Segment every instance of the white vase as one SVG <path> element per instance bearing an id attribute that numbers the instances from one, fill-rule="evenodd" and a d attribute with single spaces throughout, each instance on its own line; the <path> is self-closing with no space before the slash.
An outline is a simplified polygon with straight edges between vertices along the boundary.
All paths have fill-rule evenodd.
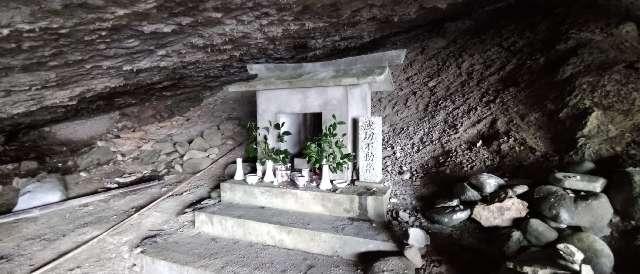
<path id="1" fill-rule="evenodd" d="M 265 174 L 263 180 L 264 182 L 269 183 L 273 182 L 275 179 L 275 177 L 273 171 L 273 163 L 271 160 L 267 160 L 266 163 L 265 170 Z"/>
<path id="2" fill-rule="evenodd" d="M 258 177 L 258 179 L 262 178 L 263 168 L 262 164 L 258 161 L 256 163 L 256 174 Z"/>
<path id="3" fill-rule="evenodd" d="M 319 187 L 322 190 L 331 190 L 333 187 L 330 180 L 331 173 L 328 165 L 324 164 L 322 167 L 322 171 L 321 180 Z"/>
<path id="4" fill-rule="evenodd" d="M 244 180 L 244 174 L 242 166 L 243 166 L 242 162 L 242 158 L 236 158 L 236 169 L 234 177 L 234 181 L 235 180 L 241 181 Z"/>

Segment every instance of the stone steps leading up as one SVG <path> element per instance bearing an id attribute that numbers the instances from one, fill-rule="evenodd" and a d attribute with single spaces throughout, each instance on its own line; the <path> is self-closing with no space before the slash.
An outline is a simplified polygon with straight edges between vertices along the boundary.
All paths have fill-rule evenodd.
<path id="1" fill-rule="evenodd" d="M 359 253 L 371 251 L 394 251 L 398 248 L 389 238 L 382 227 L 376 225 L 372 222 L 350 218 L 317 214 L 298 212 L 276 209 L 227 203 L 223 203 L 195 212 L 195 229 L 216 237 L 248 241 L 261 244 L 331 256 L 338 256 L 348 259 L 356 259 Z"/>
<path id="2" fill-rule="evenodd" d="M 385 214 L 388 198 L 388 188 L 381 188 L 375 192 L 368 192 L 352 194 L 347 194 L 333 193 L 310 189 L 301 189 L 277 187 L 270 184 L 263 184 L 249 185 L 241 181 L 230 180 L 226 182 L 221 183 L 220 188 L 222 202 L 265 207 L 294 211 L 366 219 L 382 222 L 385 220 Z"/>
<path id="3" fill-rule="evenodd" d="M 140 244 L 144 251 L 134 256 L 140 269 L 140 273 L 149 274 L 197 274 L 234 273 L 361 273 L 360 269 L 351 261 L 335 257 L 331 257 L 241 241 L 211 237 L 200 232 L 190 231 L 176 234 L 160 239 L 156 238 L 147 240 Z"/>

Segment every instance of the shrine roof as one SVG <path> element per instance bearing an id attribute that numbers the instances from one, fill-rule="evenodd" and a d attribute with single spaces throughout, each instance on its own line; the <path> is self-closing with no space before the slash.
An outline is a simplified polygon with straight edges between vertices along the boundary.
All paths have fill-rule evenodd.
<path id="1" fill-rule="evenodd" d="M 229 85 L 225 89 L 231 91 L 262 90 L 327 86 L 339 86 L 365 84 L 369 83 L 374 91 L 392 90 L 393 86 L 389 65 L 402 64 L 407 50 L 390 51 L 335 60 L 325 62 L 290 64 L 253 64 L 246 67 L 251 74 L 257 74 L 257 78 L 251 81 L 240 82 Z"/>

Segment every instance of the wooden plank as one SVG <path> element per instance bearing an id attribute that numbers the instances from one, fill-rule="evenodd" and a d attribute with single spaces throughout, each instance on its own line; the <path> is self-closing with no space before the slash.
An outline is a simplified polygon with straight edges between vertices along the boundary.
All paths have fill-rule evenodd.
<path id="1" fill-rule="evenodd" d="M 80 205 L 96 201 L 102 200 L 109 197 L 120 194 L 154 186 L 164 182 L 163 180 L 159 180 L 120 188 L 104 192 L 80 197 L 62 201 L 29 209 L 22 210 L 4 215 L 0 216 L 0 224 L 24 218 L 33 217 L 56 210 Z"/>
<path id="2" fill-rule="evenodd" d="M 74 249 L 48 262 L 31 272 L 34 274 L 39 274 L 46 273 L 66 259 L 71 257 L 79 253 L 92 244 L 99 241 L 104 238 L 110 233 L 124 226 L 143 213 L 150 210 L 165 199 L 174 195 L 179 195 L 181 191 L 188 191 L 191 184 L 197 183 L 211 176 L 210 172 L 215 168 L 215 166 L 219 161 L 239 148 L 243 145 L 237 145 L 226 153 L 217 158 L 211 165 L 202 171 L 180 184 L 175 188 L 156 200 L 127 218 L 120 222 L 93 238 L 80 245 Z"/>

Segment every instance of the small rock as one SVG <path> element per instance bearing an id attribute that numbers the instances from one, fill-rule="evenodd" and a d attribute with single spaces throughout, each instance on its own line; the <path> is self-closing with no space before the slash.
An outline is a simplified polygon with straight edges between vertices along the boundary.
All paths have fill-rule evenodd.
<path id="1" fill-rule="evenodd" d="M 570 244 L 565 243 L 561 243 L 556 245 L 556 250 L 559 256 L 557 262 L 562 265 L 567 267 L 570 270 L 577 271 L 581 271 L 581 263 L 584 258 L 584 254 L 578 249 L 574 246 Z"/>
<path id="2" fill-rule="evenodd" d="M 82 155 L 78 158 L 76 162 L 80 170 L 87 169 L 87 168 L 99 165 L 104 164 L 112 160 L 115 156 L 114 152 L 111 151 L 110 148 L 103 146 L 99 146 L 86 153 Z"/>
<path id="3" fill-rule="evenodd" d="M 142 150 L 141 154 L 137 157 L 142 165 L 150 165 L 157 161 L 161 155 L 160 150 L 156 150 L 155 149 L 151 150 Z"/>
<path id="4" fill-rule="evenodd" d="M 488 199 L 490 203 L 500 203 L 508 199 L 509 198 L 515 198 L 516 196 L 515 192 L 512 189 L 508 188 L 504 188 L 499 190 L 498 190 L 490 194 Z"/>
<path id="5" fill-rule="evenodd" d="M 550 227 L 555 228 L 560 228 L 560 229 L 568 227 L 568 225 L 566 224 L 559 223 L 552 221 L 548 219 L 544 219 L 544 222 L 550 226 Z"/>
<path id="6" fill-rule="evenodd" d="M 557 239 L 558 233 L 552 228 L 540 220 L 539 219 L 531 218 L 526 221 L 523 227 L 523 232 L 527 240 L 532 244 L 538 246 L 542 246 Z"/>
<path id="7" fill-rule="evenodd" d="M 583 264 L 581 265 L 580 274 L 595 274 L 594 271 L 590 265 L 586 264 Z"/>
<path id="8" fill-rule="evenodd" d="M 185 142 L 176 142 L 174 146 L 177 152 L 183 155 L 189 150 L 189 144 Z"/>
<path id="9" fill-rule="evenodd" d="M 192 140 L 193 140 L 194 136 L 191 134 L 186 132 L 183 132 L 175 134 L 170 138 L 175 142 L 188 142 Z"/>
<path id="10" fill-rule="evenodd" d="M 11 185 L 0 185 L 0 214 L 10 213 L 16 205 L 18 201 L 19 193 L 19 189 Z"/>
<path id="11" fill-rule="evenodd" d="M 422 257 L 422 255 L 420 251 L 417 247 L 409 246 L 403 250 L 403 253 L 408 260 L 414 264 L 415 268 L 421 268 L 426 263 Z"/>
<path id="12" fill-rule="evenodd" d="M 613 209 L 606 195 L 602 193 L 592 193 L 584 195 L 579 195 L 575 196 L 574 201 L 576 213 L 574 220 L 570 225 L 582 227 L 584 231 L 590 232 L 598 236 L 608 235 L 610 231 L 608 225 L 613 216 Z"/>
<path id="13" fill-rule="evenodd" d="M 565 168 L 564 171 L 571 173 L 587 174 L 596 168 L 596 165 L 591 161 L 584 161 L 582 162 L 576 163 Z"/>
<path id="14" fill-rule="evenodd" d="M 174 164 L 174 168 L 178 173 L 182 173 L 183 171 L 182 165 L 180 164 L 176 164 L 178 163 Z"/>
<path id="15" fill-rule="evenodd" d="M 466 183 L 460 183 L 454 187 L 454 195 L 460 199 L 460 201 L 467 202 L 473 202 L 478 201 L 482 199 L 482 197 L 477 191 L 472 188 Z"/>
<path id="16" fill-rule="evenodd" d="M 503 249 L 505 256 L 510 257 L 514 257 L 521 248 L 529 245 L 528 241 L 525 238 L 522 232 L 516 229 L 510 229 L 506 236 L 506 240 Z"/>
<path id="17" fill-rule="evenodd" d="M 570 235 L 559 242 L 571 244 L 581 251 L 584 255 L 583 263 L 592 267 L 594 274 L 608 274 L 612 272 L 614 261 L 614 256 L 607 244 L 593 234 L 585 232 L 580 232 Z"/>
<path id="18" fill-rule="evenodd" d="M 555 173 L 551 175 L 550 180 L 551 184 L 561 187 L 580 191 L 601 192 L 607 184 L 607 180 L 601 177 L 594 176 L 582 174 L 572 173 Z"/>
<path id="19" fill-rule="evenodd" d="M 366 273 L 369 274 L 415 274 L 415 267 L 412 262 L 403 256 L 393 256 L 389 257 L 384 257 L 377 260 L 369 267 Z"/>
<path id="20" fill-rule="evenodd" d="M 205 152 L 211 156 L 214 156 L 218 154 L 219 153 L 219 149 L 215 147 L 211 147 L 213 148 L 210 148 Z"/>
<path id="21" fill-rule="evenodd" d="M 161 154 L 166 154 L 172 152 L 176 150 L 173 144 L 174 143 L 166 142 L 162 142 L 160 143 L 156 143 L 153 145 L 153 149 L 161 150 L 160 151 Z"/>
<path id="22" fill-rule="evenodd" d="M 196 159 L 205 158 L 209 155 L 205 152 L 194 150 L 190 150 L 184 155 L 183 160 L 185 161 L 189 159 Z"/>
<path id="23" fill-rule="evenodd" d="M 420 249 L 422 255 L 426 250 L 426 246 L 430 244 L 430 238 L 427 233 L 423 230 L 419 228 L 412 227 L 408 229 L 408 237 L 407 244 L 416 247 Z"/>
<path id="24" fill-rule="evenodd" d="M 471 214 L 471 210 L 462 206 L 458 206 L 454 207 L 441 207 L 435 208 L 429 211 L 427 215 L 430 220 L 437 224 L 447 226 L 451 226 L 456 225 L 467 219 Z"/>
<path id="25" fill-rule="evenodd" d="M 460 199 L 456 198 L 452 198 L 454 199 L 443 199 L 436 201 L 434 207 L 449 207 L 456 206 L 460 205 Z"/>
<path id="26" fill-rule="evenodd" d="M 37 170 L 39 166 L 38 162 L 34 161 L 26 160 L 28 161 L 22 161 L 20 164 L 19 168 L 21 172 L 25 173 L 32 172 Z"/>
<path id="27" fill-rule="evenodd" d="M 616 172 L 612 183 L 609 185 L 607 193 L 614 207 L 620 212 L 622 216 L 629 218 L 639 223 L 640 223 L 640 168 L 627 168 L 627 169 Z"/>
<path id="28" fill-rule="evenodd" d="M 505 263 L 505 267 L 513 270 L 516 272 L 508 272 L 504 271 L 500 273 L 513 273 L 536 274 L 570 274 L 574 271 L 565 271 L 563 266 L 556 263 L 555 260 L 555 254 L 544 249 L 532 248 L 519 255 L 514 261 Z"/>
<path id="29" fill-rule="evenodd" d="M 193 174 L 203 170 L 213 163 L 213 160 L 209 158 L 202 158 L 198 159 L 190 159 L 184 162 L 183 167 L 182 165 L 183 171 L 184 173 Z"/>
<path id="30" fill-rule="evenodd" d="M 404 180 L 409 180 L 411 177 L 411 172 L 407 171 L 406 171 L 401 174 L 401 178 Z"/>
<path id="31" fill-rule="evenodd" d="M 481 173 L 473 176 L 469 179 L 469 183 L 477 190 L 482 194 L 489 194 L 495 191 L 501 186 L 507 184 L 504 180 L 494 175 L 486 173 Z"/>
<path id="32" fill-rule="evenodd" d="M 212 147 L 218 146 L 222 144 L 222 133 L 216 128 L 212 128 L 204 131 L 202 135 L 204 140 Z"/>
<path id="33" fill-rule="evenodd" d="M 221 130 L 223 135 L 227 136 L 238 137 L 236 136 L 240 128 L 237 120 L 233 120 L 225 119 L 219 126 L 220 130 Z"/>
<path id="34" fill-rule="evenodd" d="M 191 143 L 189 147 L 190 150 L 206 151 L 210 146 L 202 137 L 196 137 Z"/>
<path id="35" fill-rule="evenodd" d="M 516 196 L 520 195 L 528 191 L 529 189 L 530 188 L 526 185 L 516 185 L 512 187 L 511 188 L 512 192 L 513 191 Z"/>
<path id="36" fill-rule="evenodd" d="M 510 198 L 502 202 L 489 205 L 479 204 L 474 208 L 472 217 L 481 223 L 485 227 L 489 227 L 500 226 L 498 227 L 512 226 L 515 219 L 524 217 L 528 212 L 528 205 L 525 201 L 515 198 Z"/>
<path id="37" fill-rule="evenodd" d="M 632 39 L 637 39 L 639 35 L 639 33 L 637 25 L 633 22 L 625 22 L 625 23 L 621 25 L 618 29 L 619 33 L 623 35 L 624 37 Z"/>
<path id="38" fill-rule="evenodd" d="M 537 187 L 534 191 L 534 207 L 536 211 L 552 221 L 563 224 L 568 224 L 573 223 L 576 215 L 573 197 L 563 189 L 556 186 L 545 185 Z"/>
<path id="39" fill-rule="evenodd" d="M 399 219 L 405 222 L 408 222 L 410 218 L 410 217 L 409 213 L 403 210 L 402 210 L 400 211 L 399 212 Z"/>
<path id="40" fill-rule="evenodd" d="M 180 153 L 173 151 L 175 152 L 172 152 L 168 154 L 167 154 L 165 159 L 169 161 L 173 160 L 179 157 L 180 157 Z"/>

